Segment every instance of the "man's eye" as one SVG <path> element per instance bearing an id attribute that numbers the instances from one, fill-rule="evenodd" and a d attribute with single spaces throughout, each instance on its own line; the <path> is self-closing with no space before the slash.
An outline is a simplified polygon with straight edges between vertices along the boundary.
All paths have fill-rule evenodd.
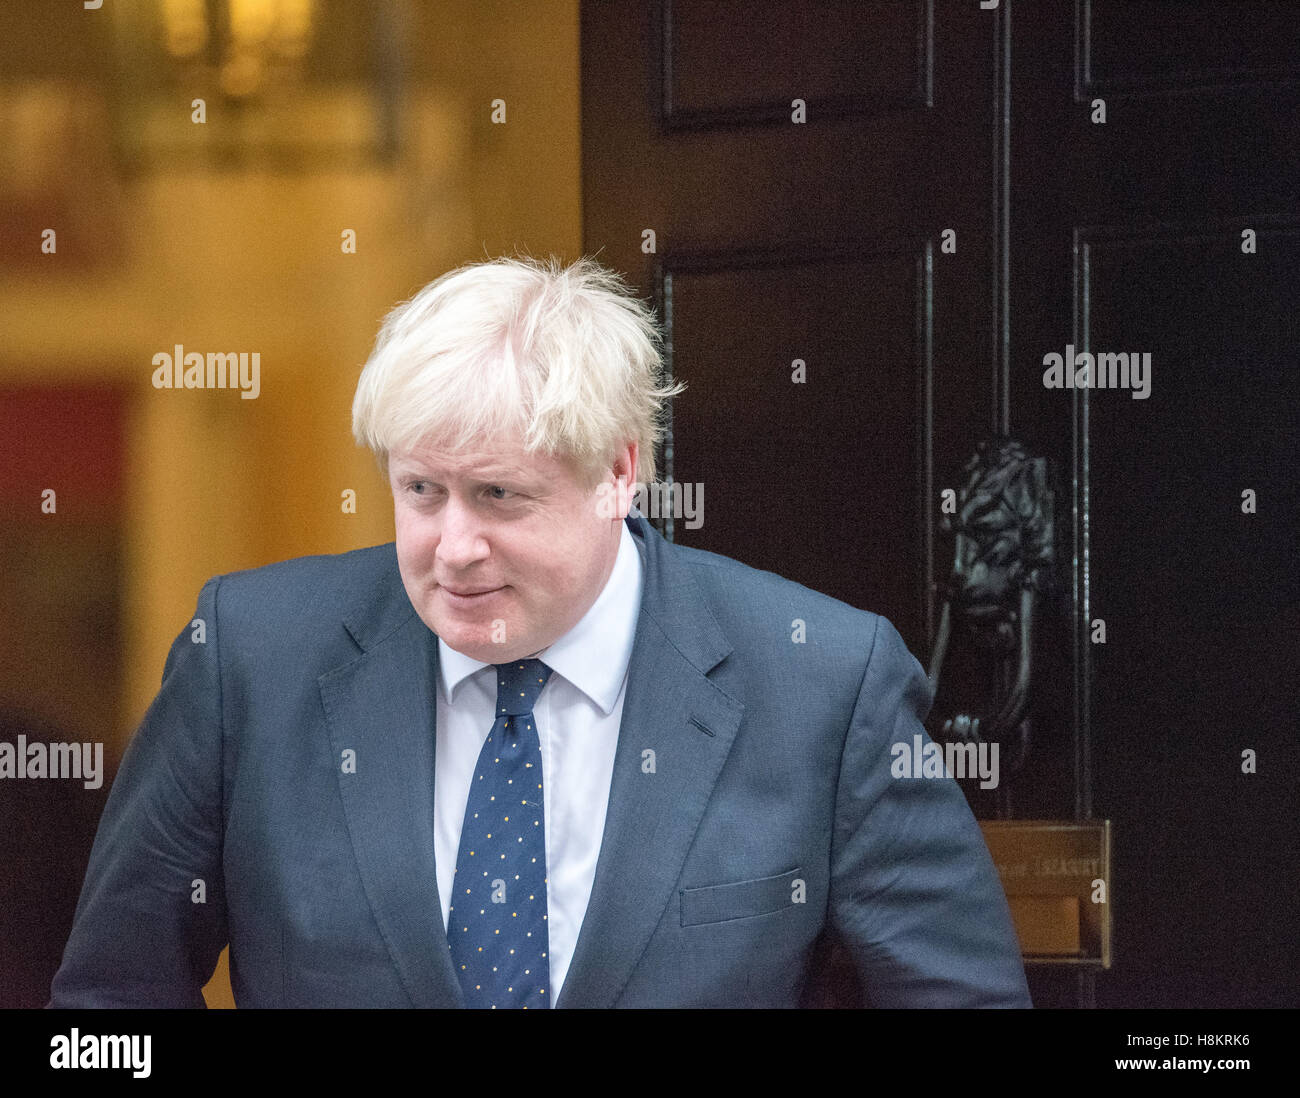
<path id="1" fill-rule="evenodd" d="M 406 486 L 407 491 L 418 496 L 430 496 L 435 490 L 429 482 L 419 481 L 411 481 Z M 494 501 L 504 501 L 515 494 L 499 486 L 489 486 L 485 490 Z"/>

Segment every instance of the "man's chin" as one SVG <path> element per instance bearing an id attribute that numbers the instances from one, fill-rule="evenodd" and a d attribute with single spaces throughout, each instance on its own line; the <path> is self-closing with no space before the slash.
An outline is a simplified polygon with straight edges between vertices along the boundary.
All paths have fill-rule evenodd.
<path id="1" fill-rule="evenodd" d="M 485 663 L 500 664 L 519 658 L 520 645 L 498 643 L 493 640 L 494 629 L 490 622 L 474 626 L 439 615 L 432 630 L 448 647 L 468 657 Z"/>

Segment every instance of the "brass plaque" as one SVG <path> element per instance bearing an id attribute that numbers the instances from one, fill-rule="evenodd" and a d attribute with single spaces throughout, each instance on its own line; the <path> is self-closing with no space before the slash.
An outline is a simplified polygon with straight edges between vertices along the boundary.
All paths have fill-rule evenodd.
<path id="1" fill-rule="evenodd" d="M 979 824 L 1003 884 L 1026 964 L 1081 964 L 1111 967 L 1110 820 L 1078 822 L 1046 820 L 982 820 Z"/>

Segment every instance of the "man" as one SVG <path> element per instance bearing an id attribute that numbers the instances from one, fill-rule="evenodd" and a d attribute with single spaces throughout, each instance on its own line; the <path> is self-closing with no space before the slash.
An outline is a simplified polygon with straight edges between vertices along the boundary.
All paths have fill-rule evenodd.
<path id="1" fill-rule="evenodd" d="M 394 496 L 396 542 L 337 556 L 302 558 L 210 580 L 200 592 L 195 623 L 173 642 L 160 691 L 125 756 L 102 821 L 51 1005 L 202 1005 L 201 990 L 226 942 L 239 1006 L 721 1007 L 798 1005 L 815 941 L 832 928 L 852 951 L 869 1003 L 888 1006 L 1030 1005 L 1018 948 L 997 874 L 962 793 L 952 780 L 891 777 L 891 744 L 912 743 L 932 699 L 923 672 L 888 621 L 727 558 L 666 543 L 630 505 L 635 482 L 653 484 L 663 387 L 653 317 L 613 274 L 586 259 L 571 266 L 499 259 L 443 276 L 388 316 L 359 382 L 353 410 L 354 435 L 381 458 Z"/>

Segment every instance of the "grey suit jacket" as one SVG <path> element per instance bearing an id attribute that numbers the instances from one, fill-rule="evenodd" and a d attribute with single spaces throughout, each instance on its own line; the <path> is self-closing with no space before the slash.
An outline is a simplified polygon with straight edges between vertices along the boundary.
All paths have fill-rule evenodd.
<path id="1" fill-rule="evenodd" d="M 636 512 L 627 518 L 646 570 L 601 848 L 590 901 L 557 1007 L 797 1006 L 815 940 L 830 926 L 852 951 L 869 1003 L 887 1006 L 1029 1006 L 1023 967 L 999 878 L 959 787 L 949 779 L 891 778 L 891 743 L 912 743 L 932 700 L 925 675 L 888 620 L 724 557 L 669 544 Z M 125 754 L 99 827 L 70 938 L 52 988 L 51 1006 L 198 1006 L 222 946 L 230 942 L 232 986 L 239 1006 L 453 1007 L 463 1004 L 441 919 L 433 851 L 437 639 L 413 611 L 390 543 L 341 555 L 300 558 L 208 580 L 197 599 L 205 635 L 188 625 L 171 646 L 160 691 Z M 806 643 L 792 642 L 795 620 L 805 622 Z M 340 763 L 355 751 L 355 773 Z"/>

